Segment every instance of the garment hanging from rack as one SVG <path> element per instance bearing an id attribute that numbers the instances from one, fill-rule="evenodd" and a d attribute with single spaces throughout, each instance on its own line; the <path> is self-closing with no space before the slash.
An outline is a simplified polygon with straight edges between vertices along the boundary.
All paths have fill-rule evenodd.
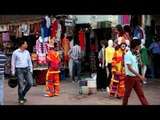
<path id="1" fill-rule="evenodd" d="M 36 48 L 38 56 L 38 64 L 46 64 L 46 60 L 47 48 L 46 43 L 43 41 L 41 35 L 38 40 L 36 42 Z"/>

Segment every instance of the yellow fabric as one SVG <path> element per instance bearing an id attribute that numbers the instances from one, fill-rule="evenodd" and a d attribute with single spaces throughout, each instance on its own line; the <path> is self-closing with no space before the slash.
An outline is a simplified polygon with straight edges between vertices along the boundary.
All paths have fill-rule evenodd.
<path id="1" fill-rule="evenodd" d="M 107 63 L 111 63 L 112 61 L 112 60 L 115 50 L 113 47 L 107 47 L 105 50 L 105 55 L 106 59 L 105 57 Z"/>
<path id="2" fill-rule="evenodd" d="M 122 67 L 122 55 L 123 51 L 120 49 L 116 51 L 113 56 L 112 63 L 113 67 L 112 68 L 112 72 L 115 71 L 115 67 L 116 69 L 116 71 L 120 72 L 125 73 L 125 69 L 123 65 Z M 117 64 L 116 65 L 116 66 L 113 65 Z M 124 53 L 126 52 L 125 50 Z"/>
<path id="3" fill-rule="evenodd" d="M 60 71 L 48 71 L 48 73 L 60 73 Z"/>

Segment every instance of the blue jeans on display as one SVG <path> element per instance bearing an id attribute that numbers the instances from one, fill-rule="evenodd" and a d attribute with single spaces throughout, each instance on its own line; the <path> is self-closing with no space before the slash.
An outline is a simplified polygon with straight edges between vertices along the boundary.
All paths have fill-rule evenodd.
<path id="1" fill-rule="evenodd" d="M 0 75 L 0 105 L 3 105 L 4 103 L 4 75 Z"/>
<path id="2" fill-rule="evenodd" d="M 81 80 L 80 76 L 81 70 L 81 61 L 79 60 L 73 60 L 72 74 L 72 80 L 75 81 L 75 73 L 77 70 L 77 74 L 78 80 Z"/>
<path id="3" fill-rule="evenodd" d="M 23 100 L 24 98 L 24 97 L 29 90 L 33 84 L 33 77 L 30 71 L 30 68 L 28 67 L 26 68 L 16 68 L 16 73 L 18 81 L 18 92 L 19 100 Z M 24 79 L 26 81 L 25 88 L 24 85 Z"/>

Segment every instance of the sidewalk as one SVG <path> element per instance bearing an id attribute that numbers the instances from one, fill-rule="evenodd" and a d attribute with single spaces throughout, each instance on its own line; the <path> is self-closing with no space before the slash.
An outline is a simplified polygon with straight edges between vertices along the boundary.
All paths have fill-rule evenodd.
<path id="1" fill-rule="evenodd" d="M 35 87 L 32 87 L 26 96 L 27 100 L 28 101 L 24 104 L 27 105 L 120 105 L 122 104 L 122 100 L 116 99 L 111 99 L 110 100 L 109 95 L 106 91 L 104 92 L 97 92 L 96 94 L 86 95 L 80 95 L 78 89 L 79 91 L 79 86 L 77 82 L 73 83 L 69 78 L 61 82 L 61 91 L 59 96 L 49 97 L 44 97 L 43 94 L 45 89 L 45 85 L 39 85 Z M 150 79 L 148 79 L 147 84 L 143 84 L 143 87 L 144 93 L 150 105 L 160 105 L 160 80 Z M 8 80 L 5 80 L 4 91 L 5 91 L 4 96 L 4 105 L 19 105 L 18 102 L 18 95 L 17 88 L 19 87 L 14 88 L 10 88 L 8 85 Z M 141 104 L 133 89 L 131 96 L 129 100 L 129 105 L 141 105 Z"/>

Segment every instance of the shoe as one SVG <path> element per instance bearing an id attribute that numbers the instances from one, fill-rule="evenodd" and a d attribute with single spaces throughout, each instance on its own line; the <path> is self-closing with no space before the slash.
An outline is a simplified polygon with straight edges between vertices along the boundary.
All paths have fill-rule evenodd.
<path id="1" fill-rule="evenodd" d="M 31 86 L 36 87 L 37 85 L 37 83 L 33 83 L 33 85 Z"/>
<path id="2" fill-rule="evenodd" d="M 24 99 L 19 100 L 18 102 L 21 106 L 22 105 L 26 102 L 28 101 L 24 98 Z"/>
<path id="3" fill-rule="evenodd" d="M 117 99 L 123 99 L 123 96 L 119 96 L 121 97 L 117 96 Z"/>
<path id="4" fill-rule="evenodd" d="M 21 105 L 25 103 L 25 101 L 23 100 L 19 100 L 19 104 Z"/>
<path id="5" fill-rule="evenodd" d="M 148 82 L 144 81 L 143 80 L 143 84 L 146 84 Z"/>
<path id="6" fill-rule="evenodd" d="M 50 95 L 46 93 L 45 92 L 44 97 L 53 97 L 55 95 Z"/>
<path id="7" fill-rule="evenodd" d="M 53 95 L 58 96 L 60 95 L 56 93 Z"/>

